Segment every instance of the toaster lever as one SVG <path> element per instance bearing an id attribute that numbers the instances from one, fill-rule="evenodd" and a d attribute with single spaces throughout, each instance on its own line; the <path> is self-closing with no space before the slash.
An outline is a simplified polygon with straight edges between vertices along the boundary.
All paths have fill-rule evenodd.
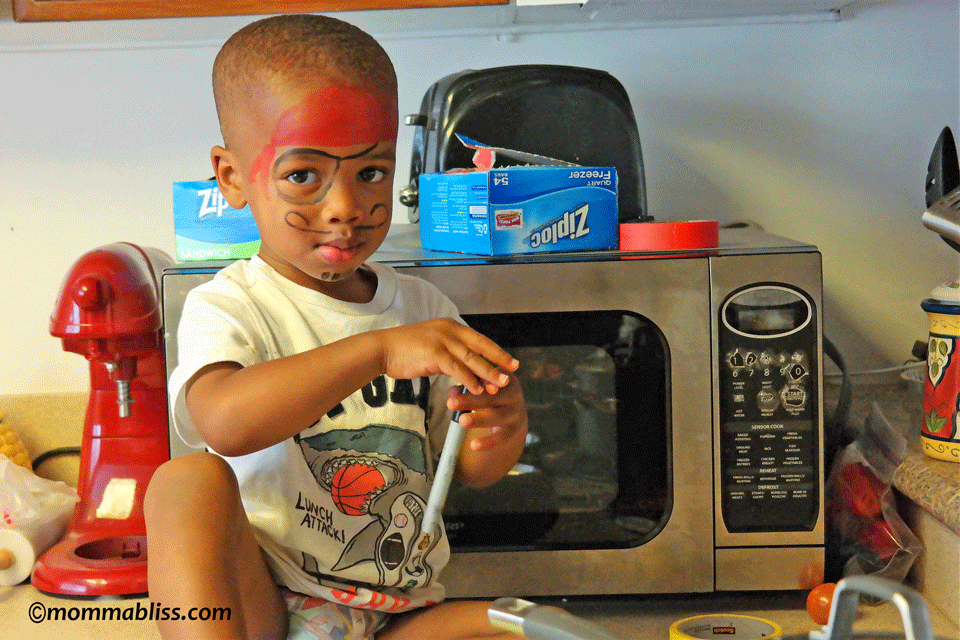
<path id="1" fill-rule="evenodd" d="M 408 126 L 415 126 L 426 127 L 429 123 L 429 117 L 423 114 L 412 114 L 405 117 L 405 124 Z"/>
<path id="2" fill-rule="evenodd" d="M 398 198 L 401 204 L 408 207 L 416 207 L 418 204 L 418 186 L 415 182 L 401 188 L 399 192 Z"/>

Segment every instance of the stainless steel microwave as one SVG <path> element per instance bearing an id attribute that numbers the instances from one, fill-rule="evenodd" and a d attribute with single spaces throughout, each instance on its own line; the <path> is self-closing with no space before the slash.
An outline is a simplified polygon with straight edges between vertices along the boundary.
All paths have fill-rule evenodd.
<path id="1" fill-rule="evenodd" d="M 822 259 L 816 247 L 751 230 L 721 230 L 719 248 L 697 253 L 602 252 L 489 257 L 421 251 L 415 225 L 401 225 L 392 232 L 374 259 L 434 283 L 454 301 L 466 321 L 504 346 L 523 363 L 520 373 L 530 417 L 530 432 L 522 458 L 505 479 L 484 490 L 452 486 L 443 517 L 454 554 L 442 578 L 451 597 L 670 593 L 803 588 L 824 563 L 824 482 L 822 398 Z M 224 263 L 190 263 L 163 271 L 163 300 L 168 373 L 176 364 L 176 330 L 185 294 L 219 270 Z M 171 430 L 172 456 L 191 451 Z"/>

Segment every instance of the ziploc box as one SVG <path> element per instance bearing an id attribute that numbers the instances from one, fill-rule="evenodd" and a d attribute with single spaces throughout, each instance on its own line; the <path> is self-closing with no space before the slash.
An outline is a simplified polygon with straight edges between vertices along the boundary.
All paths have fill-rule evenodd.
<path id="1" fill-rule="evenodd" d="M 541 166 L 520 166 L 462 173 L 421 174 L 419 178 L 419 215 L 421 244 L 425 249 L 487 255 L 615 249 L 618 245 L 617 183 L 616 169 L 611 167 Z"/>
<path id="2" fill-rule="evenodd" d="M 249 206 L 237 210 L 229 205 L 218 188 L 217 181 L 173 182 L 173 195 L 176 259 L 180 261 L 228 260 L 252 257 L 260 248 L 259 233 Z"/>

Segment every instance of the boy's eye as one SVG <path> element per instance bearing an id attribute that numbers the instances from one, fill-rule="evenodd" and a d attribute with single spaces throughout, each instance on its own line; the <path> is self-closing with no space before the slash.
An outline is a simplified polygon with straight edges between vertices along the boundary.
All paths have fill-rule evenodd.
<path id="1" fill-rule="evenodd" d="M 374 183 L 382 181 L 387 175 L 387 171 L 384 169 L 376 167 L 367 167 L 358 172 L 358 177 L 361 181 L 369 183 Z"/>
<path id="2" fill-rule="evenodd" d="M 298 185 L 308 185 L 317 182 L 318 178 L 317 174 L 315 172 L 307 170 L 299 170 L 287 174 L 286 179 L 288 181 Z"/>

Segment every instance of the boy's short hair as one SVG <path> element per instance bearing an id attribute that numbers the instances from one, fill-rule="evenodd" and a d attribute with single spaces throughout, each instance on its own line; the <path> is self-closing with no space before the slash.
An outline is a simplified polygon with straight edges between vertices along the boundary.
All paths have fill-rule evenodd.
<path id="1" fill-rule="evenodd" d="M 215 60 L 213 70 L 213 86 L 215 102 L 225 146 L 230 147 L 232 133 L 230 125 L 237 109 L 257 98 L 271 77 L 282 76 L 294 80 L 298 78 L 313 79 L 325 75 L 340 75 L 350 79 L 352 83 L 378 90 L 396 101 L 397 83 L 395 71 L 388 55 L 376 40 L 358 27 L 329 16 L 305 14 L 275 16 L 256 21 L 242 28 L 231 36 L 222 47 Z"/>

